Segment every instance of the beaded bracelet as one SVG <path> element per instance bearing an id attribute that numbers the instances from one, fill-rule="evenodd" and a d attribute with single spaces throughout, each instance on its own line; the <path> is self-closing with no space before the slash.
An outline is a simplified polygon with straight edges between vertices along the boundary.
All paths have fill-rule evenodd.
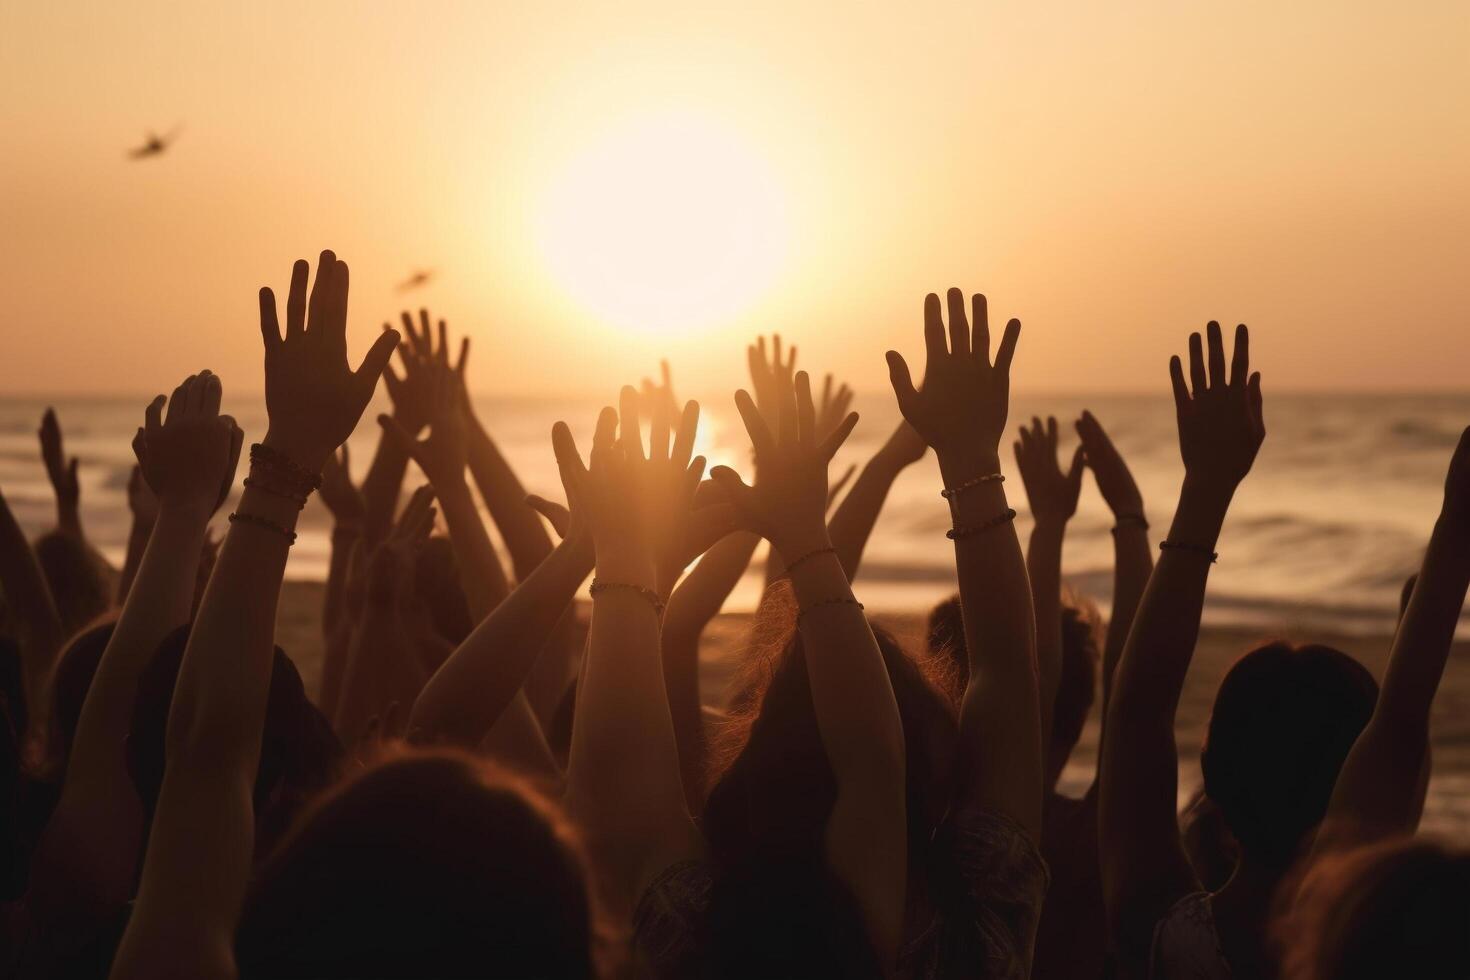
<path id="1" fill-rule="evenodd" d="M 1149 524 L 1145 517 L 1141 514 L 1122 514 L 1116 516 L 1115 526 L 1111 530 L 1116 534 L 1119 529 L 1126 525 L 1136 526 L 1146 531 L 1149 529 Z"/>
<path id="2" fill-rule="evenodd" d="M 1159 543 L 1160 550 L 1176 550 L 1189 552 L 1207 557 L 1211 563 L 1217 563 L 1218 553 L 1205 547 L 1183 543 L 1164 540 Z"/>
<path id="3" fill-rule="evenodd" d="M 660 617 L 663 613 L 665 604 L 659 595 L 654 589 L 630 583 L 607 582 L 594 578 L 589 589 L 589 594 L 594 598 L 601 593 L 611 590 L 617 590 L 628 591 L 639 596 L 648 602 Z"/>
<path id="4" fill-rule="evenodd" d="M 955 525 L 945 535 L 952 540 L 958 540 L 978 534 L 1002 525 L 1013 520 L 1018 515 L 1014 509 L 1008 508 L 1004 512 L 978 525 Z"/>
<path id="5" fill-rule="evenodd" d="M 822 599 L 812 603 L 798 612 L 797 619 L 798 624 L 809 613 L 818 608 L 833 605 L 854 605 L 860 610 L 865 609 L 864 605 L 852 596 Z"/>
<path id="6" fill-rule="evenodd" d="M 308 499 L 306 495 L 300 494 L 287 489 L 274 486 L 253 476 L 246 478 L 243 482 L 244 487 L 259 490 L 264 493 L 292 501 L 300 508 L 304 507 Z"/>
<path id="7" fill-rule="evenodd" d="M 951 500 L 956 497 L 962 492 L 990 482 L 1004 482 L 1005 478 L 1003 474 L 998 472 L 980 476 L 967 481 L 953 488 L 945 488 L 941 490 L 941 496 L 947 500 Z"/>
<path id="8" fill-rule="evenodd" d="M 279 477 L 304 497 L 321 488 L 322 478 L 320 474 L 311 472 L 297 463 L 285 454 L 259 443 L 251 444 L 250 457 L 252 464 L 258 464 L 274 475 Z"/>
<path id="9" fill-rule="evenodd" d="M 248 513 L 235 512 L 230 514 L 228 519 L 230 523 L 242 522 L 263 528 L 285 537 L 289 545 L 293 545 L 297 538 L 297 533 L 267 518 Z"/>
<path id="10" fill-rule="evenodd" d="M 836 554 L 835 547 L 828 546 L 828 547 L 819 548 L 804 554 L 787 564 L 786 569 L 787 574 L 803 563 L 824 554 Z"/>

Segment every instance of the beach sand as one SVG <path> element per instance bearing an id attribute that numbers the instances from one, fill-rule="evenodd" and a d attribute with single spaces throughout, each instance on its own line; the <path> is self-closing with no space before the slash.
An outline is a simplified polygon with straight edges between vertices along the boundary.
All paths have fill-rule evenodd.
<path id="1" fill-rule="evenodd" d="M 1277 631 L 1212 628 L 1203 630 L 1178 711 L 1176 734 L 1180 757 L 1180 795 L 1185 798 L 1199 784 L 1198 755 L 1213 698 L 1221 678 L 1241 653 L 1262 640 L 1275 638 L 1326 643 L 1356 657 L 1381 680 L 1391 636 L 1332 636 L 1283 628 Z M 1434 770 L 1422 831 L 1460 837 L 1470 834 L 1470 668 L 1470 642 L 1457 642 L 1435 703 L 1432 730 Z M 315 692 L 319 683 L 322 649 L 319 622 L 324 587 L 321 582 L 291 581 L 283 588 L 277 623 L 277 642 L 293 657 L 309 692 Z M 707 704 L 722 704 L 737 650 L 750 618 L 747 613 L 719 615 L 707 631 L 702 683 Z M 1091 780 L 1096 758 L 1099 720 L 1095 709 L 1062 779 L 1063 790 L 1079 794 Z M 925 616 L 918 613 L 876 614 L 872 617 L 912 649 L 922 648 Z"/>

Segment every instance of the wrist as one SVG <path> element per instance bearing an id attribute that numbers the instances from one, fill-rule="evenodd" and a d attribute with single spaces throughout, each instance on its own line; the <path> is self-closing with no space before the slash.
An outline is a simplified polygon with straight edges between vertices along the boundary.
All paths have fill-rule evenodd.
<path id="1" fill-rule="evenodd" d="M 160 498 L 157 524 L 168 522 L 172 523 L 189 522 L 197 523 L 202 526 L 207 525 L 214 512 L 217 495 L 208 501 L 183 498 L 170 500 L 166 498 Z"/>
<path id="2" fill-rule="evenodd" d="M 780 555 L 784 563 L 788 564 L 809 554 L 831 548 L 832 544 L 825 523 L 793 530 L 773 537 L 771 543 Z"/>
<path id="3" fill-rule="evenodd" d="M 655 590 L 657 586 L 656 566 L 649 549 L 633 546 L 604 545 L 596 549 L 594 569 L 598 578 L 606 581 Z"/>
<path id="4" fill-rule="evenodd" d="M 942 477 L 945 487 L 955 487 L 979 477 L 1001 472 L 1000 460 L 997 452 L 971 448 L 936 450 Z"/>
<path id="5" fill-rule="evenodd" d="M 311 445 L 309 440 L 297 439 L 278 430 L 269 429 L 261 444 L 267 448 L 283 455 L 298 467 L 310 474 L 319 475 L 326 459 L 332 450 L 323 450 L 319 447 Z"/>

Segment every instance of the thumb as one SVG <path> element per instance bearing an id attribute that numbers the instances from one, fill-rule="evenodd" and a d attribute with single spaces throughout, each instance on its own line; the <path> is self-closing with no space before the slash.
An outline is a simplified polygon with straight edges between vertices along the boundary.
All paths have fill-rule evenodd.
<path id="1" fill-rule="evenodd" d="M 69 481 L 74 485 L 77 483 L 78 477 L 79 458 L 73 457 L 70 461 L 68 468 L 68 473 Z"/>
<path id="2" fill-rule="evenodd" d="M 399 334 L 393 330 L 388 330 L 380 334 L 367 354 L 355 375 L 358 385 L 370 397 L 372 391 L 388 364 L 389 360 L 399 341 Z"/>
<path id="3" fill-rule="evenodd" d="M 1074 452 L 1066 479 L 1069 492 L 1075 497 L 1079 493 L 1086 460 L 1086 455 L 1083 447 L 1079 445 Z"/>
<path id="4" fill-rule="evenodd" d="M 912 400 L 917 393 L 912 382 L 910 371 L 903 357 L 895 351 L 887 351 L 886 358 L 890 375 L 890 380 L 896 396 L 901 411 L 906 412 L 906 407 L 911 404 Z"/>
<path id="5" fill-rule="evenodd" d="M 570 512 L 566 507 L 536 495 L 528 495 L 525 499 L 525 503 L 548 520 L 561 538 L 565 538 L 568 532 L 570 523 Z"/>
<path id="6" fill-rule="evenodd" d="M 743 505 L 753 491 L 734 470 L 727 466 L 717 466 L 709 471 L 710 478 L 724 491 L 727 499 L 738 506 Z"/>

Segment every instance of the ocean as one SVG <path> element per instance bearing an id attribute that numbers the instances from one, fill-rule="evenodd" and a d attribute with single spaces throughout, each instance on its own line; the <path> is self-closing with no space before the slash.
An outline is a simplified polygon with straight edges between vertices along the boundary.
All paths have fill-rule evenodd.
<path id="1" fill-rule="evenodd" d="M 1470 420 L 1470 395 L 1278 395 L 1267 392 L 1265 446 L 1236 499 L 1219 545 L 1205 613 L 1207 624 L 1269 628 L 1286 626 L 1361 634 L 1390 631 L 1403 578 L 1416 569 L 1439 506 L 1445 467 L 1462 427 Z M 54 520 L 54 509 L 34 434 L 45 406 L 55 406 L 64 429 L 67 453 L 81 458 L 82 512 L 86 533 L 105 555 L 120 564 L 130 521 L 125 502 L 133 430 L 141 423 L 145 399 L 24 398 L 0 401 L 0 485 L 25 530 L 35 535 Z M 925 608 L 955 587 L 951 547 L 944 537 L 948 516 L 932 454 L 899 478 L 867 548 L 856 591 L 873 608 L 908 611 Z M 1167 397 L 1059 395 L 1016 395 L 1012 410 L 1013 427 L 1034 414 L 1056 414 L 1064 429 L 1064 452 L 1076 441 L 1070 423 L 1084 407 L 1093 411 L 1109 431 L 1140 484 L 1156 539 L 1166 531 L 1182 475 L 1171 404 Z M 565 419 L 585 450 L 599 403 L 587 400 L 477 398 L 477 411 L 531 492 L 562 498 L 548 433 L 554 420 Z M 1066 540 L 1064 574 L 1073 585 L 1105 603 L 1111 588 L 1111 518 L 1089 478 Z M 747 462 L 748 444 L 729 396 L 700 400 L 704 407 L 698 451 L 740 470 Z M 891 396 L 873 393 L 856 400 L 863 419 L 833 465 L 833 477 L 870 456 L 898 420 Z M 306 510 L 287 572 L 290 579 L 322 579 L 327 567 L 330 517 L 315 499 Z M 355 476 L 363 475 L 378 437 L 374 404 L 349 442 Z M 264 435 L 264 404 L 226 397 L 226 407 L 246 430 L 247 443 Z M 753 608 L 760 584 L 752 573 L 732 597 L 730 609 Z M 1024 492 L 1011 465 L 1010 495 L 1024 535 L 1029 528 Z"/>

